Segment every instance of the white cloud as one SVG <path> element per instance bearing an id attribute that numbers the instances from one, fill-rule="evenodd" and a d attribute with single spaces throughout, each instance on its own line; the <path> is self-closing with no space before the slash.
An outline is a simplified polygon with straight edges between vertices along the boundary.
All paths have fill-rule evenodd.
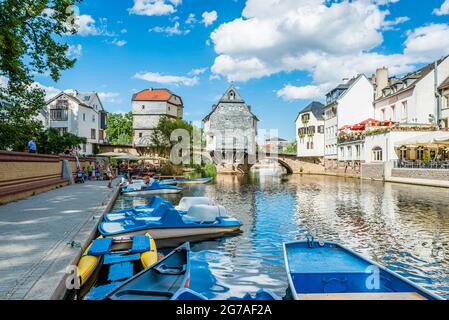
<path id="1" fill-rule="evenodd" d="M 212 33 L 211 37 L 217 56 L 211 69 L 213 74 L 226 77 L 228 81 L 246 81 L 272 75 L 281 72 L 306 71 L 313 77 L 311 83 L 303 87 L 296 87 L 290 83 L 278 91 L 278 95 L 283 98 L 309 98 L 321 94 L 327 86 L 336 85 L 343 79 L 362 73 L 369 75 L 379 67 L 386 66 L 394 73 L 408 72 L 414 70 L 417 64 L 430 62 L 449 53 L 449 44 L 448 25 L 431 25 L 408 32 L 403 52 L 395 54 L 380 54 L 373 51 L 381 46 L 384 40 L 382 32 L 408 20 L 408 17 L 400 17 L 391 21 L 387 20 L 390 11 L 382 7 L 398 1 L 378 0 L 367 0 L 332 2 L 324 0 L 247 0 L 242 17 L 221 25 Z"/>
<path id="2" fill-rule="evenodd" d="M 67 51 L 67 56 L 72 59 L 77 58 L 75 59 L 79 59 L 82 55 L 82 50 L 83 48 L 81 44 L 76 44 L 78 45 L 69 45 L 69 47 Z"/>
<path id="3" fill-rule="evenodd" d="M 185 22 L 187 24 L 195 24 L 197 21 L 195 14 L 192 13 L 190 14 L 189 15 Z"/>
<path id="4" fill-rule="evenodd" d="M 395 27 L 396 26 L 404 23 L 410 21 L 410 18 L 408 17 L 397 17 L 396 19 L 389 21 L 385 21 L 383 25 L 383 30 L 396 30 Z"/>
<path id="5" fill-rule="evenodd" d="M 119 104 L 123 102 L 123 100 L 119 98 L 120 94 L 116 92 L 99 92 L 98 94 L 100 98 L 103 102 L 114 103 L 115 103 Z"/>
<path id="6" fill-rule="evenodd" d="M 76 27 L 77 25 L 77 34 L 81 36 L 88 36 L 90 35 L 97 36 L 101 35 L 106 36 L 111 36 L 114 34 L 107 31 L 107 18 L 100 18 L 98 23 L 92 16 L 84 14 L 85 15 L 80 15 L 76 17 L 75 22 Z"/>
<path id="7" fill-rule="evenodd" d="M 298 87 L 291 85 L 287 85 L 281 90 L 277 91 L 277 95 L 287 101 L 294 100 L 314 100 L 319 99 L 317 100 L 323 99 L 324 95 L 332 88 L 332 84 L 325 84 L 321 85 L 307 85 L 302 87 Z"/>
<path id="8" fill-rule="evenodd" d="M 134 0 L 134 4 L 132 8 L 128 9 L 129 13 L 132 14 L 150 16 L 159 16 L 171 14 L 176 12 L 176 7 L 182 3 L 182 0 Z"/>
<path id="9" fill-rule="evenodd" d="M 125 46 L 127 43 L 127 41 L 123 40 L 114 39 L 112 42 L 112 44 L 113 44 L 119 47 Z"/>
<path id="10" fill-rule="evenodd" d="M 211 25 L 218 19 L 218 15 L 216 11 L 214 10 L 215 11 L 207 12 L 207 11 L 202 14 L 202 19 L 203 17 L 202 23 L 207 27 Z"/>
<path id="11" fill-rule="evenodd" d="M 164 33 L 165 33 L 170 36 L 175 35 L 185 35 L 191 32 L 189 31 L 191 30 L 184 30 L 180 29 L 180 24 L 179 22 L 175 22 L 174 26 L 170 27 L 159 27 L 161 26 L 154 27 L 149 29 L 149 32 Z"/>
<path id="12" fill-rule="evenodd" d="M 159 73 L 147 72 L 142 73 L 137 73 L 134 78 L 147 81 L 166 85 L 169 84 L 177 86 L 181 85 L 188 86 L 193 86 L 198 85 L 199 81 L 198 77 L 175 76 L 173 75 L 163 75 Z"/>
<path id="13" fill-rule="evenodd" d="M 445 0 L 443 4 L 442 4 L 440 8 L 435 9 L 433 12 L 436 15 L 441 16 L 445 15 L 449 15 L 449 0 Z"/>
<path id="14" fill-rule="evenodd" d="M 193 75 L 195 76 L 200 75 L 205 73 L 208 69 L 207 67 L 203 68 L 200 68 L 194 69 L 189 72 L 189 75 Z"/>

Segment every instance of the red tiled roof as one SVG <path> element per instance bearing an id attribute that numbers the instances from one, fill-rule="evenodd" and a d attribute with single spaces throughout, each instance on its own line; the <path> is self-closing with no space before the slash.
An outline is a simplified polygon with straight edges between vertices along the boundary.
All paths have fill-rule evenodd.
<path id="1" fill-rule="evenodd" d="M 171 93 L 168 89 L 146 89 L 135 94 L 132 99 L 134 101 L 167 101 L 175 94 Z"/>

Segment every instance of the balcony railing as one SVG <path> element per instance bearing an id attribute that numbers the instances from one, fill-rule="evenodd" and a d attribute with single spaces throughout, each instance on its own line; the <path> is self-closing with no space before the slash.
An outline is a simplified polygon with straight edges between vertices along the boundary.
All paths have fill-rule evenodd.
<path id="1" fill-rule="evenodd" d="M 51 121 L 67 121 L 68 119 L 68 110 L 53 109 L 51 110 L 50 111 L 50 117 Z"/>

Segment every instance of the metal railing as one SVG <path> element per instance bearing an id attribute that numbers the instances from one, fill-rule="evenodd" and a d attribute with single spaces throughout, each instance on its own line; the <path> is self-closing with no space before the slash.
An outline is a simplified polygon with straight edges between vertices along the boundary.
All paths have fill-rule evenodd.
<path id="1" fill-rule="evenodd" d="M 428 161 L 418 160 L 408 160 L 402 159 L 404 160 L 399 160 L 395 161 L 395 168 L 414 169 L 449 169 L 449 160 L 432 160 Z"/>

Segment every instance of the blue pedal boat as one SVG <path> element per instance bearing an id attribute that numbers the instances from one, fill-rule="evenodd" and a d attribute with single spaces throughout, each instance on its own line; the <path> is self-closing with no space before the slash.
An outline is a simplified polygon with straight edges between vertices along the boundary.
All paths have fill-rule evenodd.
<path id="1" fill-rule="evenodd" d="M 170 300 L 180 288 L 188 288 L 190 283 L 190 269 L 191 265 L 189 257 L 190 247 L 189 243 L 185 243 L 160 260 L 156 263 L 129 279 L 107 295 L 104 300 Z"/>
<path id="2" fill-rule="evenodd" d="M 140 184 L 133 184 L 126 186 L 121 189 L 122 194 L 128 196 L 142 196 L 158 194 L 176 194 L 182 192 L 183 189 L 179 187 L 171 185 L 162 184 L 158 181 L 155 181 L 150 184 L 152 185 Z"/>
<path id="3" fill-rule="evenodd" d="M 175 181 L 179 184 L 193 184 L 191 185 L 200 184 L 206 184 L 212 181 L 213 179 L 212 177 L 208 177 L 208 178 L 188 179 L 179 179 Z"/>
<path id="4" fill-rule="evenodd" d="M 155 240 L 209 236 L 220 236 L 239 231 L 242 223 L 236 219 L 229 216 L 224 207 L 220 206 L 196 205 L 192 206 L 186 213 L 178 210 L 164 203 L 163 203 L 153 212 L 152 216 L 127 219 L 119 222 L 102 222 L 99 226 L 99 231 L 103 237 L 114 237 L 118 236 L 131 237 L 135 235 L 141 235 L 149 232 Z"/>
<path id="5" fill-rule="evenodd" d="M 364 257 L 357 253 L 336 243 L 330 242 L 318 242 L 310 238 L 306 241 L 300 241 L 283 244 L 284 256 L 289 285 L 294 300 L 441 300 L 441 297 L 415 284 L 410 281 L 373 261 Z"/>
<path id="6" fill-rule="evenodd" d="M 104 214 L 104 221 L 111 222 L 121 222 L 127 219 L 133 219 L 149 217 L 160 217 L 161 215 L 157 210 L 160 206 L 163 203 L 172 208 L 174 208 L 180 212 L 180 214 L 186 214 L 191 207 L 195 205 L 214 205 L 213 201 L 206 197 L 184 197 L 180 200 L 179 204 L 175 207 L 171 202 L 167 201 L 163 198 L 158 196 L 154 196 L 147 205 L 124 209 L 122 210 Z"/>
<path id="7" fill-rule="evenodd" d="M 228 299 L 229 300 L 254 301 L 271 301 L 280 300 L 282 299 L 271 291 L 272 290 L 265 289 L 261 289 L 253 296 L 248 293 L 242 298 L 237 298 L 233 297 Z M 208 298 L 201 294 L 197 292 L 187 288 L 183 288 L 178 291 L 172 298 L 171 300 L 177 300 L 181 301 L 182 300 L 186 301 L 205 300 L 209 300 Z"/>

